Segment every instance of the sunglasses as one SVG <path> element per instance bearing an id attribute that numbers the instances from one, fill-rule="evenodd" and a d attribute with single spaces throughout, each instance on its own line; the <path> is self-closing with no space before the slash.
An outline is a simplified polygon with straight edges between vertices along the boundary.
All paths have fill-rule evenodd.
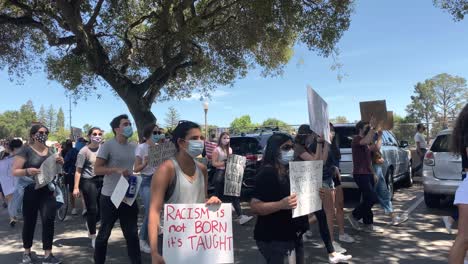
<path id="1" fill-rule="evenodd" d="M 152 134 L 155 135 L 159 135 L 163 133 L 160 131 L 153 131 Z"/>
<path id="2" fill-rule="evenodd" d="M 285 145 L 280 148 L 280 149 L 284 151 L 288 151 L 294 148 L 294 146 L 289 144 L 287 145 Z"/>
<path id="3" fill-rule="evenodd" d="M 100 133 L 93 133 L 92 136 L 101 136 L 104 134 Z"/>
<path id="4" fill-rule="evenodd" d="M 43 132 L 45 131 L 39 131 L 35 134 L 39 134 L 44 135 L 44 134 L 47 135 L 50 133 L 47 131 Z"/>

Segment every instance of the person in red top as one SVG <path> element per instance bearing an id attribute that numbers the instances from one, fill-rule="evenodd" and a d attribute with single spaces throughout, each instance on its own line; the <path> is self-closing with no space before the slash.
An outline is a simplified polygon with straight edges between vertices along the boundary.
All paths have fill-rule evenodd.
<path id="1" fill-rule="evenodd" d="M 372 167 L 372 163 L 371 152 L 375 145 L 369 146 L 373 142 L 373 138 L 376 132 L 376 119 L 372 117 L 370 123 L 361 121 L 356 124 L 356 129 L 358 133 L 354 138 L 352 142 L 353 173 L 353 177 L 361 192 L 363 197 L 360 203 L 347 218 L 354 229 L 358 230 L 362 230 L 358 221 L 362 218 L 364 225 L 364 231 L 369 232 L 375 232 L 379 231 L 373 224 L 373 218 L 372 207 L 378 200 L 378 198 L 374 188 L 375 183 L 374 174 Z"/>

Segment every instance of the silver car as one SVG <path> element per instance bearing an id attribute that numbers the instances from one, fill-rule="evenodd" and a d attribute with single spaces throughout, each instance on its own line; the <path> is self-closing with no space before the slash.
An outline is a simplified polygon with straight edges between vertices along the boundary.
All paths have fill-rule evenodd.
<path id="1" fill-rule="evenodd" d="M 437 135 L 432 144 L 429 151 L 426 154 L 423 163 L 423 175 L 424 197 L 427 207 L 432 208 L 440 206 L 440 200 L 446 197 L 453 197 L 458 187 L 462 180 L 462 165 L 461 156 L 453 154 L 449 150 L 452 131 L 450 130 L 443 130 Z"/>
<path id="2" fill-rule="evenodd" d="M 411 155 L 408 149 L 408 141 L 403 141 L 399 142 L 391 131 L 385 130 L 383 132 L 381 152 L 385 161 L 383 168 L 383 172 L 385 176 L 387 186 L 393 198 L 394 184 L 397 182 L 401 182 L 408 187 L 413 184 L 411 160 Z M 355 124 L 335 124 L 335 132 L 341 153 L 340 165 L 342 186 L 345 188 L 358 188 L 353 178 L 352 171 L 353 169 L 351 143 L 353 138 L 357 133 L 355 126 Z"/>

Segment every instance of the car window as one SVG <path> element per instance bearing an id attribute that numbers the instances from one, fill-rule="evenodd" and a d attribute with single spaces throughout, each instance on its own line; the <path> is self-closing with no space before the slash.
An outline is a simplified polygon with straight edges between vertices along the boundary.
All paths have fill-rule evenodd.
<path id="1" fill-rule="evenodd" d="M 431 151 L 436 152 L 449 152 L 449 149 L 451 137 L 450 135 L 439 135 L 435 140 L 433 143 L 431 147 Z"/>
<path id="2" fill-rule="evenodd" d="M 255 154 L 259 153 L 261 149 L 259 142 L 256 138 L 246 137 L 239 137 L 237 138 L 231 138 L 230 143 L 230 145 L 232 149 L 234 154 L 240 155 Z"/>
<path id="3" fill-rule="evenodd" d="M 386 131 L 383 131 L 382 138 L 382 145 L 387 146 L 391 145 L 391 142 L 388 135 L 387 135 Z"/>
<path id="4" fill-rule="evenodd" d="M 394 146 L 398 146 L 397 140 L 394 137 L 389 131 L 384 131 L 384 132 L 387 136 L 388 141 L 389 139 L 389 145 L 392 146 L 392 145 Z"/>
<path id="5" fill-rule="evenodd" d="M 335 127 L 335 134 L 338 144 L 340 148 L 351 148 L 351 144 L 354 136 L 357 134 L 356 131 L 355 127 Z"/>

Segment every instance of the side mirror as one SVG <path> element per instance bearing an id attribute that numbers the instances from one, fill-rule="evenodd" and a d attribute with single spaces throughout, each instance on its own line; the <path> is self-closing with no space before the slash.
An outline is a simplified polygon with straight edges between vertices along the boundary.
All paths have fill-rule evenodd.
<path id="1" fill-rule="evenodd" d="M 400 141 L 400 146 L 401 148 L 405 148 L 409 146 L 409 142 L 407 141 Z"/>

